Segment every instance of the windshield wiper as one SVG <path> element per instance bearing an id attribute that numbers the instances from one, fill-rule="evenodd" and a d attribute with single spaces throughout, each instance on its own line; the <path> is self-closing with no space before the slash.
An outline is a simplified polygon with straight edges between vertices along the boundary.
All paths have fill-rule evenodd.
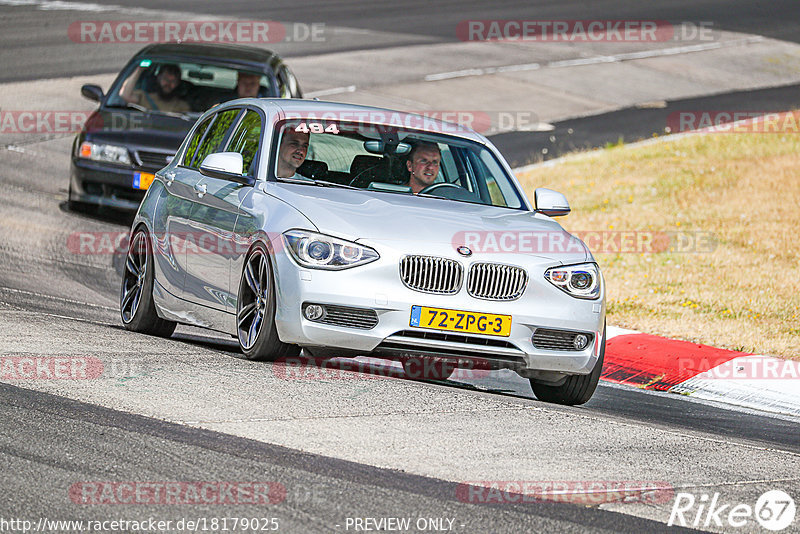
<path id="1" fill-rule="evenodd" d="M 185 112 L 175 112 L 167 111 L 153 110 L 149 110 L 152 112 L 159 113 L 164 115 L 176 117 L 180 118 L 184 120 L 191 120 L 194 118 L 189 113 Z"/>
<path id="2" fill-rule="evenodd" d="M 305 185 L 316 185 L 314 180 L 308 179 L 297 179 L 286 177 L 287 178 L 280 177 L 276 177 L 276 181 L 284 183 L 289 183 Z"/>
<path id="3" fill-rule="evenodd" d="M 181 112 L 163 111 L 155 109 L 150 109 L 135 103 L 125 102 L 124 103 L 107 105 L 108 108 L 127 109 L 133 109 L 148 114 L 153 114 L 153 113 L 176 117 L 186 120 L 191 120 L 195 118 L 187 112 Z"/>
<path id="4" fill-rule="evenodd" d="M 451 201 L 473 204 L 488 205 L 492 204 L 486 204 L 483 200 L 478 197 L 473 198 L 475 199 L 459 198 L 453 198 L 425 193 L 417 193 L 415 196 L 426 198 L 432 198 Z"/>
<path id="5" fill-rule="evenodd" d="M 286 183 L 290 183 L 306 185 L 313 185 L 323 187 L 332 187 L 349 189 L 362 190 L 356 187 L 338 183 L 320 180 L 308 179 L 302 179 L 288 178 L 276 177 L 277 181 Z"/>
<path id="6" fill-rule="evenodd" d="M 314 180 L 314 184 L 325 187 L 332 187 L 349 189 L 354 190 L 363 190 L 357 187 L 344 184 L 341 184 L 333 182 L 321 180 Z"/>
<path id="7" fill-rule="evenodd" d="M 120 104 L 107 104 L 106 107 L 111 108 L 115 108 L 122 109 L 129 108 L 137 110 L 146 113 L 153 111 L 149 109 L 137 104 L 126 102 L 124 102 Z"/>

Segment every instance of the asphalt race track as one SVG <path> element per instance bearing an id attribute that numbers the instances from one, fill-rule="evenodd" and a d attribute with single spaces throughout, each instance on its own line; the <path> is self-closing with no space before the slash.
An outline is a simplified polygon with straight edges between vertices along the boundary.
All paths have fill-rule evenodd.
<path id="1" fill-rule="evenodd" d="M 506 373 L 473 383 L 378 379 L 367 373 L 289 379 L 276 365 L 243 360 L 232 339 L 181 326 L 169 341 L 124 332 L 116 308 L 124 255 L 109 253 L 82 253 L 67 245 L 80 233 L 125 233 L 131 219 L 115 212 L 79 213 L 65 210 L 71 133 L 0 134 L 0 357 L 96 358 L 108 372 L 92 380 L 0 380 L 0 450 L 3 492 L 0 519 L 49 520 L 189 520 L 242 517 L 277 518 L 280 532 L 356 532 L 355 518 L 410 518 L 416 531 L 497 532 L 654 532 L 681 530 L 666 524 L 677 492 L 719 496 L 720 502 L 754 504 L 766 490 L 780 489 L 800 498 L 800 425 L 795 417 L 743 410 L 603 383 L 589 403 L 576 409 L 540 403 Z M 172 2 L 132 1 L 125 6 L 101 0 L 73 9 L 39 0 L 30 2 L 0 1 L 0 111 L 28 109 L 93 109 L 77 92 L 86 78 L 106 84 L 139 45 L 92 45 L 69 43 L 65 28 L 74 20 L 187 18 L 185 14 L 324 23 L 332 34 L 326 43 L 278 43 L 274 48 L 289 59 L 309 94 L 347 85 L 333 76 L 364 54 L 387 54 L 404 67 L 353 74 L 358 91 L 336 93 L 337 100 L 400 101 L 388 83 L 405 84 L 402 93 L 413 101 L 445 99 L 449 85 L 425 85 L 416 67 L 434 51 L 449 62 L 465 53 L 452 28 L 464 19 L 648 19 L 711 22 L 730 41 L 746 33 L 768 39 L 748 46 L 756 53 L 794 55 L 800 35 L 797 0 L 762 4 L 742 1 L 598 2 L 392 2 L 368 7 L 358 1 L 272 2 L 267 12 L 261 2 Z M 794 110 L 800 103 L 800 69 L 768 79 L 729 80 L 725 89 L 665 97 L 664 106 L 638 106 L 576 97 L 553 118 L 537 110 L 553 130 L 497 132 L 492 139 L 518 165 L 572 150 L 647 137 L 662 129 L 668 114 L 681 109 Z M 75 486 L 106 482 L 135 484 L 160 481 L 263 482 L 283 487 L 283 497 L 270 504 L 84 504 L 75 501 Z M 669 498 L 602 502 L 484 502 L 464 499 L 462 483 L 471 481 L 564 481 L 612 485 L 620 480 L 668 490 Z M 693 526 L 705 531 L 765 532 L 755 520 L 736 530 L 699 522 Z M 537 62 L 575 58 L 581 51 L 547 50 Z M 576 70 L 565 74 L 578 81 L 587 73 Z M 785 532 L 800 532 L 797 519 Z M 712 53 L 739 55 L 733 48 Z M 599 110 L 583 117 L 572 111 Z M 477 76 L 462 83 L 484 83 Z M 662 90 L 654 83 L 647 95 Z"/>

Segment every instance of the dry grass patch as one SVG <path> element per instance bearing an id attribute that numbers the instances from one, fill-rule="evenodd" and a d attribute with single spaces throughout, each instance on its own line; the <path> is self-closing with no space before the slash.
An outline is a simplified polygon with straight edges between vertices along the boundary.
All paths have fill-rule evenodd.
<path id="1" fill-rule="evenodd" d="M 718 241 L 713 252 L 595 253 L 607 283 L 609 324 L 716 346 L 800 360 L 800 134 L 715 134 L 685 138 L 646 146 L 613 148 L 526 172 L 519 177 L 528 192 L 537 187 L 548 187 L 565 193 L 574 211 L 558 221 L 569 231 L 627 230 L 662 232 L 686 232 L 686 236 L 711 235 Z"/>

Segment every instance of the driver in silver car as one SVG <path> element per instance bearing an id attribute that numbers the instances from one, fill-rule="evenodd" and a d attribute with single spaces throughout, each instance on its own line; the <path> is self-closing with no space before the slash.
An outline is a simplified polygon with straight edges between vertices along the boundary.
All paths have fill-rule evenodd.
<path id="1" fill-rule="evenodd" d="M 410 186 L 415 195 L 425 188 L 433 184 L 439 173 L 439 169 L 441 161 L 441 155 L 439 147 L 436 143 L 422 141 L 415 144 L 409 154 L 406 164 L 408 170 L 410 174 L 409 179 L 406 185 Z"/>
<path id="2" fill-rule="evenodd" d="M 291 128 L 287 128 L 284 133 L 278 151 L 276 175 L 279 178 L 287 178 L 305 180 L 310 179 L 297 173 L 297 169 L 302 165 L 305 160 L 308 151 L 310 135 L 308 133 L 298 132 Z"/>

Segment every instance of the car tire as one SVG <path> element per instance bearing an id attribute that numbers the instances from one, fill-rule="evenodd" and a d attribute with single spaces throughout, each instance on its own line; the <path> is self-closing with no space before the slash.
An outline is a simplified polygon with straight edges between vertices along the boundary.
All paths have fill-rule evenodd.
<path id="1" fill-rule="evenodd" d="M 603 365 L 606 341 L 605 324 L 604 325 L 599 357 L 591 373 L 584 375 L 574 375 L 568 376 L 563 384 L 555 386 L 538 383 L 530 378 L 530 382 L 534 393 L 537 399 L 546 402 L 568 405 L 580 405 L 586 403 L 593 395 L 598 384 Z"/>
<path id="2" fill-rule="evenodd" d="M 340 357 L 349 357 L 351 354 L 336 349 L 324 347 L 303 347 L 303 353 L 308 357 L 319 360 L 325 360 Z"/>
<path id="3" fill-rule="evenodd" d="M 445 359 L 437 358 L 424 358 L 412 357 L 410 358 L 403 358 L 401 361 L 406 377 L 412 379 L 419 379 L 445 381 L 453 374 L 457 366 L 456 364 Z"/>
<path id="4" fill-rule="evenodd" d="M 78 206 L 77 202 L 75 202 L 72 198 L 72 187 L 70 182 L 68 189 L 67 208 L 68 210 L 73 212 L 77 210 Z"/>
<path id="5" fill-rule="evenodd" d="M 159 317 L 156 310 L 152 294 L 154 281 L 154 267 L 152 248 L 148 233 L 144 227 L 140 227 L 133 234 L 127 252 L 120 294 L 120 312 L 123 325 L 128 330 L 163 337 L 168 337 L 175 331 L 176 323 Z"/>
<path id="6" fill-rule="evenodd" d="M 297 356 L 300 350 L 299 346 L 284 343 L 279 339 L 275 325 L 275 296 L 274 277 L 266 248 L 259 243 L 249 253 L 244 265 L 238 292 L 236 320 L 238 341 L 243 354 L 248 360 L 269 361 Z"/>
<path id="7" fill-rule="evenodd" d="M 97 214 L 99 210 L 97 205 L 81 202 L 73 200 L 72 195 L 72 188 L 70 183 L 68 188 L 67 209 L 68 211 L 82 213 L 92 215 Z"/>

